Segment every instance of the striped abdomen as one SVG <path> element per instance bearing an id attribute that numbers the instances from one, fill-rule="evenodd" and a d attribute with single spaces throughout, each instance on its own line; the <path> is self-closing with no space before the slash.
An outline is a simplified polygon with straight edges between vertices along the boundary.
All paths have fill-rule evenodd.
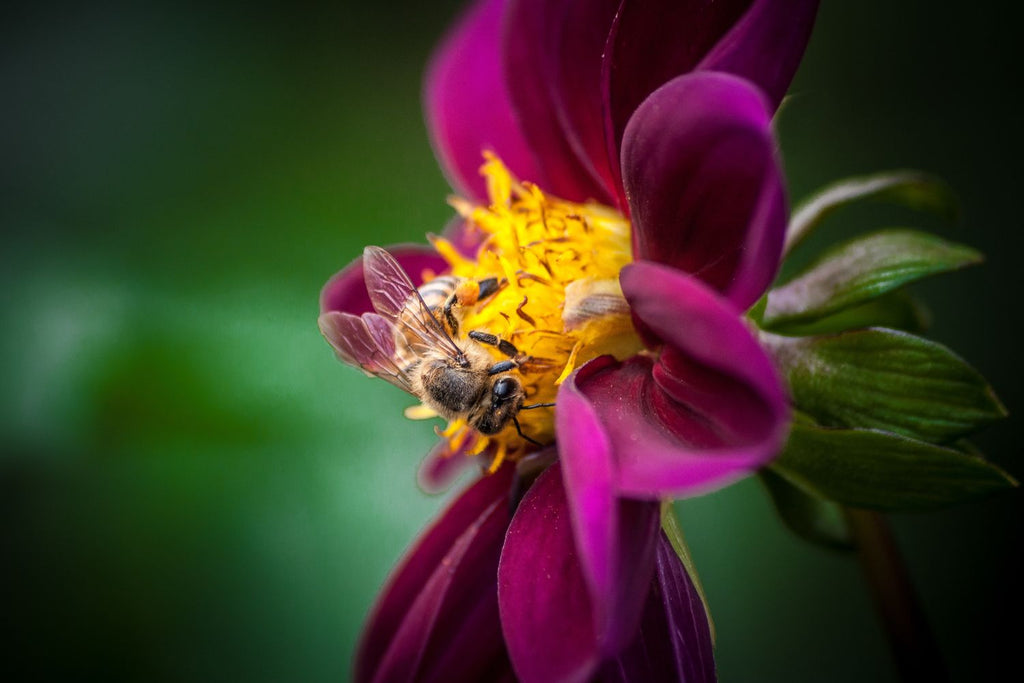
<path id="1" fill-rule="evenodd" d="M 422 327 L 422 318 L 429 313 L 438 322 L 448 335 L 454 337 L 454 332 L 446 320 L 443 312 L 445 305 L 463 279 L 453 275 L 442 275 L 418 287 L 419 296 L 426 305 L 428 312 L 423 310 L 419 301 L 415 295 L 411 295 L 399 317 L 400 326 L 396 330 L 395 347 L 395 359 L 402 370 L 408 373 L 418 363 L 424 351 L 422 336 L 415 331 Z"/>

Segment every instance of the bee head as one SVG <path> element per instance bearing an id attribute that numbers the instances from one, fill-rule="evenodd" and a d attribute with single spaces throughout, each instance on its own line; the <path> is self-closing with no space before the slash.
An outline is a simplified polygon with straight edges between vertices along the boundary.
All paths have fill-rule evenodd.
<path id="1" fill-rule="evenodd" d="M 484 434 L 495 434 L 501 431 L 520 409 L 524 400 L 524 394 L 521 383 L 515 376 L 506 375 L 499 378 L 491 385 L 489 401 L 474 425 L 477 430 Z"/>

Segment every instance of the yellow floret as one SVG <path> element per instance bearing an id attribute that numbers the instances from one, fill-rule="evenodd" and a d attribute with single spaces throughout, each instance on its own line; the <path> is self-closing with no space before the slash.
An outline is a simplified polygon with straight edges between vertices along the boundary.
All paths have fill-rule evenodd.
<path id="1" fill-rule="evenodd" d="M 482 207 L 458 198 L 451 203 L 483 241 L 475 261 L 465 257 L 443 238 L 433 240 L 436 248 L 449 264 L 452 274 L 477 282 L 496 276 L 504 286 L 493 296 L 466 308 L 462 318 L 462 335 L 473 329 L 488 332 L 511 342 L 521 352 L 537 360 L 518 370 L 529 404 L 555 402 L 558 385 L 578 366 L 604 353 L 623 358 L 641 349 L 618 286 L 618 274 L 631 259 L 629 222 L 612 208 L 592 203 L 578 204 L 551 197 L 532 184 L 517 181 L 499 159 L 488 154 L 482 171 L 487 181 L 490 204 Z M 482 438 L 473 450 L 481 453 L 490 447 L 492 472 L 506 459 L 516 459 L 535 448 L 510 427 L 499 434 Z M 521 411 L 518 416 L 524 434 L 544 444 L 554 441 L 554 411 L 558 407 Z M 442 433 L 453 443 L 464 439 L 463 432 L 472 428 L 454 422 Z M 583 306 L 580 300 L 598 301 L 585 292 L 595 292 L 603 298 L 598 306 Z M 584 295 L 570 297 L 570 308 L 566 310 L 566 289 L 570 288 Z"/>

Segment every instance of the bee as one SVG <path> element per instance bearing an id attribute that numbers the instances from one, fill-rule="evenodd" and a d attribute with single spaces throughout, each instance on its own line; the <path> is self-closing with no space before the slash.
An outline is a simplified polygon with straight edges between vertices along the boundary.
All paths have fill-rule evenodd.
<path id="1" fill-rule="evenodd" d="M 511 422 L 523 439 L 537 445 L 542 445 L 522 432 L 517 416 L 519 411 L 555 405 L 550 403 L 525 405 L 525 393 L 517 372 L 532 359 L 519 352 L 513 344 L 492 334 L 474 330 L 458 342 L 460 322 L 455 306 L 468 288 L 472 294 L 466 299 L 474 302 L 495 293 L 502 285 L 495 279 L 484 280 L 468 287 L 465 279 L 449 275 L 436 278 L 417 288 L 396 260 L 383 248 L 368 246 L 363 252 L 364 279 L 374 311 L 358 315 L 334 311 L 321 315 L 318 322 L 324 336 L 344 362 L 361 369 L 368 375 L 381 378 L 415 396 L 438 414 L 449 420 L 464 418 L 469 425 L 484 435 L 498 434 Z M 484 345 L 496 347 L 507 359 L 496 362 Z"/>

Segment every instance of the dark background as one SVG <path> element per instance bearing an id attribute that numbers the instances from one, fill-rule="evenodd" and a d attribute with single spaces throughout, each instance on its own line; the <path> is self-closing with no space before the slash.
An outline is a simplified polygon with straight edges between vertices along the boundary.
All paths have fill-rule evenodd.
<path id="1" fill-rule="evenodd" d="M 256 5 L 249 3 L 66 4 L 37 3 L 0 9 L 0 330 L 0 567 L 0 617 L 5 629 L 0 668 L 74 680 L 344 681 L 362 619 L 390 566 L 442 502 L 415 489 L 414 470 L 432 441 L 430 426 L 401 418 L 406 396 L 339 365 L 315 328 L 321 283 L 368 244 L 415 240 L 447 221 L 446 186 L 429 149 L 420 114 L 420 75 L 430 49 L 457 9 L 450 0 L 425 9 L 414 3 Z M 846 212 L 809 246 L 811 250 L 852 231 L 892 224 L 928 227 L 986 252 L 988 264 L 916 287 L 935 315 L 931 337 L 950 345 L 989 376 L 1013 416 L 977 438 L 985 452 L 1019 478 L 1024 475 L 1017 438 L 1022 403 L 1018 300 L 1022 277 L 1020 65 L 1016 24 L 988 8 L 878 2 L 826 3 L 778 130 L 794 199 L 843 175 L 902 167 L 922 168 L 947 178 L 963 199 L 963 218 L 955 227 L 909 214 L 865 209 Z M 855 561 L 802 544 L 780 526 L 755 479 L 679 506 L 713 608 L 722 681 L 895 680 Z M 1021 493 L 1014 491 L 990 500 L 932 514 L 896 516 L 895 529 L 955 680 L 984 680 L 1019 660 Z"/>

